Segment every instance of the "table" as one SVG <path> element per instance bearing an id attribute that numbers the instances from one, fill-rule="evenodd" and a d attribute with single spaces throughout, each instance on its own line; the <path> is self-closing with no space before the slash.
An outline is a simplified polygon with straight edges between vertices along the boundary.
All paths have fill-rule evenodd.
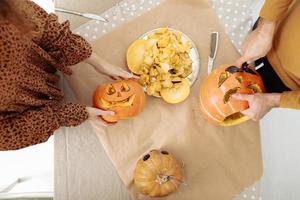
<path id="1" fill-rule="evenodd" d="M 85 123 L 78 127 L 68 129 L 64 128 L 60 129 L 55 135 L 55 195 L 56 199 L 98 199 L 101 197 L 102 200 L 120 199 L 125 200 L 130 199 L 130 197 L 105 153 L 102 146 L 88 123 Z M 68 0 L 57 1 L 57 5 L 61 7 L 76 10 L 100 13 L 110 6 L 117 5 L 102 14 L 105 17 L 110 19 L 110 23 L 98 23 L 94 21 L 87 21 L 83 18 L 78 21 L 78 17 L 68 16 L 74 24 L 73 28 L 78 27 L 74 30 L 77 34 L 81 35 L 91 42 L 105 34 L 116 27 L 136 17 L 150 9 L 160 4 L 160 0 L 143 1 L 143 0 L 106 1 L 101 2 L 103 5 L 91 3 L 97 1 L 89 1 L 89 4 L 72 1 L 72 5 Z M 220 0 L 212 0 L 213 5 L 221 22 L 235 45 L 239 49 L 242 41 L 253 22 L 252 18 L 246 14 L 238 19 L 233 15 L 228 18 L 225 13 L 234 8 L 239 12 L 232 12 L 238 15 L 244 13 L 244 9 L 251 4 L 251 1 L 244 1 L 244 5 L 236 5 L 237 1 L 230 1 L 230 4 Z M 235 200 L 246 199 L 261 199 L 260 194 L 260 184 L 259 182 L 248 188 L 245 188 L 245 191 L 236 197 Z M 62 82 L 67 99 L 75 100 L 65 81 Z M 93 174 L 97 173 L 97 177 L 103 177 L 99 181 Z M 80 26 L 80 23 L 86 23 Z"/>

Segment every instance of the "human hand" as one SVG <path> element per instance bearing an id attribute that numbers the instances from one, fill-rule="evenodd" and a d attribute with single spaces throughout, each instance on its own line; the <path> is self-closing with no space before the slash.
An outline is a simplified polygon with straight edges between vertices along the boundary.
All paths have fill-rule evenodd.
<path id="1" fill-rule="evenodd" d="M 242 55 L 236 62 L 236 66 L 240 67 L 244 62 L 250 63 L 262 57 L 266 56 L 270 49 L 271 49 L 274 35 L 276 26 L 276 22 L 263 19 L 260 19 L 259 23 L 256 29 L 249 34 L 244 42 L 243 46 L 242 47 Z"/>
<path id="2" fill-rule="evenodd" d="M 89 117 L 88 116 L 88 120 L 90 120 L 101 126 L 107 127 L 109 125 L 103 121 L 99 119 L 99 116 L 105 115 L 110 116 L 114 115 L 115 113 L 111 111 L 107 111 L 92 107 L 86 107 L 86 109 L 88 113 Z"/>
<path id="3" fill-rule="evenodd" d="M 135 78 L 137 79 L 138 77 L 134 75 L 134 74 L 127 71 L 119 67 L 112 65 L 108 63 L 104 64 L 106 65 L 98 66 L 94 66 L 96 70 L 98 72 L 108 76 L 111 78 L 116 80 L 121 78 L 128 79 Z"/>
<path id="4" fill-rule="evenodd" d="M 270 94 L 264 93 L 257 93 L 255 94 L 250 94 L 252 95 L 244 94 L 236 94 L 232 95 L 233 98 L 237 100 L 248 101 L 249 105 L 249 108 L 241 112 L 243 114 L 251 118 L 252 120 L 257 121 L 263 118 L 272 108 L 277 107 L 279 107 L 281 94 L 279 93 L 268 93 Z"/>
<path id="5" fill-rule="evenodd" d="M 91 53 L 93 54 L 87 59 L 84 61 L 86 62 L 94 67 L 95 70 L 100 73 L 108 76 L 111 78 L 116 80 L 117 79 L 123 78 L 125 79 L 138 78 L 138 77 L 131 73 L 119 67 L 115 66 L 110 63 L 109 63 L 100 57 L 95 53 Z"/>

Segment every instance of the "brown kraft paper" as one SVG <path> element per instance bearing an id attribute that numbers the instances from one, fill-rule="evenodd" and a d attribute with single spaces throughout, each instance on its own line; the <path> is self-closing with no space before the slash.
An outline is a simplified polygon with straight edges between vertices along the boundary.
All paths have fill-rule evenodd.
<path id="1" fill-rule="evenodd" d="M 149 12 L 107 34 L 93 44 L 94 52 L 115 65 L 126 68 L 126 61 L 125 57 L 128 46 L 143 33 L 159 27 L 170 27 L 186 33 L 195 43 L 199 51 L 201 62 L 201 68 L 197 82 L 192 86 L 189 98 L 181 104 L 171 105 L 158 98 L 147 96 L 145 108 L 143 112 L 136 117 L 131 119 L 120 121 L 116 124 L 107 128 L 101 127 L 93 123 L 93 128 L 121 178 L 130 191 L 134 199 L 148 199 L 137 193 L 133 184 L 133 173 L 137 160 L 150 150 L 155 149 L 167 150 L 184 162 L 185 185 L 181 185 L 178 192 L 166 198 L 174 200 L 230 200 L 260 178 L 262 174 L 262 165 L 259 127 L 258 123 L 250 121 L 239 126 L 226 128 L 210 125 L 201 115 L 198 103 L 198 94 L 201 83 L 207 75 L 207 61 L 210 45 L 210 33 L 217 30 L 220 34 L 219 48 L 215 66 L 225 63 L 232 63 L 238 58 L 238 54 L 227 37 L 207 1 L 203 0 L 168 0 Z M 97 85 L 112 81 L 97 73 L 89 64 L 81 63 L 73 67 L 73 74 L 68 81 L 79 102 L 92 106 L 92 96 Z"/>

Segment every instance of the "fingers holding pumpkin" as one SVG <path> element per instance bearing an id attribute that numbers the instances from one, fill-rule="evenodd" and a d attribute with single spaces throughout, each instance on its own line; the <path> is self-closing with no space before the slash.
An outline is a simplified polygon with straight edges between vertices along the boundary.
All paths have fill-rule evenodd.
<path id="1" fill-rule="evenodd" d="M 104 119 L 107 118 L 114 117 L 115 115 L 116 114 L 112 111 L 107 111 L 92 107 L 86 107 L 87 113 L 88 111 L 89 118 L 95 125 L 100 126 L 108 127 L 108 124 L 106 120 Z"/>
<path id="2" fill-rule="evenodd" d="M 273 107 L 277 107 L 279 106 L 280 98 L 281 95 L 276 93 L 272 94 L 273 93 L 269 94 L 258 93 L 251 95 L 239 94 L 233 95 L 233 99 L 234 98 L 238 100 L 243 100 L 248 101 L 249 105 L 249 108 L 241 112 L 243 114 L 251 118 L 252 120 L 257 121 L 263 118 Z"/>
<path id="3" fill-rule="evenodd" d="M 116 114 L 112 111 L 107 111 L 92 107 L 86 107 L 86 109 L 90 117 L 105 116 L 113 116 Z"/>
<path id="4" fill-rule="evenodd" d="M 253 95 L 245 94 L 233 94 L 232 97 L 237 100 L 246 101 L 250 102 L 251 101 L 253 100 Z"/>

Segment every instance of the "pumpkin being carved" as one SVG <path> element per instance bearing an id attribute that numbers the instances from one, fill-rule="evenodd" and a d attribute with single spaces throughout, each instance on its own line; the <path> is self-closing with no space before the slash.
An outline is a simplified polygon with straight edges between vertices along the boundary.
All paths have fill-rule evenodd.
<path id="1" fill-rule="evenodd" d="M 110 84 L 104 85 L 99 86 L 96 90 L 94 94 L 93 100 L 94 106 L 101 109 L 106 110 L 114 111 L 116 115 L 110 116 L 101 116 L 103 120 L 109 123 L 115 123 L 120 119 L 124 119 L 132 117 L 136 115 L 142 111 L 144 106 L 145 100 L 145 95 L 143 89 L 136 81 L 132 80 L 121 80 Z"/>
<path id="2" fill-rule="evenodd" d="M 183 182 L 183 167 L 182 162 L 178 161 L 173 155 L 165 151 L 152 150 L 148 154 L 144 155 L 142 159 L 139 160 L 136 167 L 134 171 L 134 183 L 138 190 L 143 194 L 152 197 L 162 197 L 167 196 L 177 191 L 178 186 Z"/>
<path id="3" fill-rule="evenodd" d="M 247 101 L 241 101 L 231 98 L 232 95 L 236 93 L 247 94 L 251 94 L 259 92 L 264 92 L 265 90 L 262 79 L 258 73 L 252 68 L 245 63 L 241 68 L 234 66 L 227 65 L 223 65 L 214 70 L 207 78 L 204 82 L 200 89 L 200 93 L 199 97 L 200 107 L 204 115 L 207 119 L 215 124 L 223 126 L 230 126 L 239 124 L 248 120 L 249 118 L 243 115 L 240 111 L 246 110 L 249 106 Z"/>

